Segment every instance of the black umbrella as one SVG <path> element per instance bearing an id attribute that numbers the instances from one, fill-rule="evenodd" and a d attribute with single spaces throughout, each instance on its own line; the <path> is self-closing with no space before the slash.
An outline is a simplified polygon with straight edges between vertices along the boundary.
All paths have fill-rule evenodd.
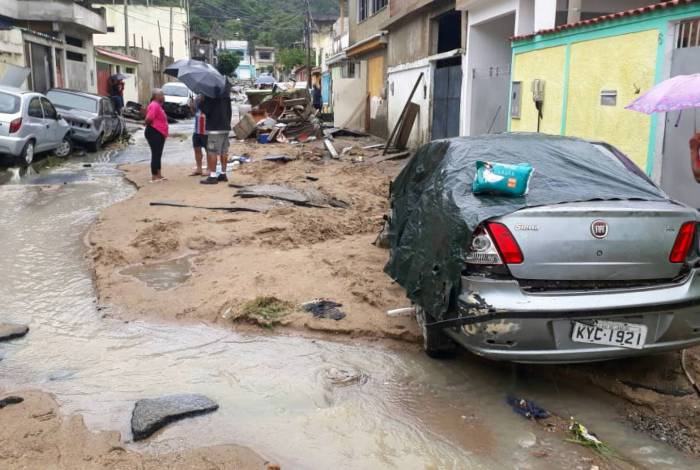
<path id="1" fill-rule="evenodd" d="M 128 78 L 128 76 L 121 73 L 119 73 L 112 75 L 110 78 L 114 80 L 124 80 Z"/>
<path id="2" fill-rule="evenodd" d="M 164 73 L 177 78 L 186 85 L 195 93 L 204 95 L 211 98 L 215 98 L 225 94 L 227 79 L 212 66 L 203 62 L 190 59 L 184 59 L 175 62 L 164 69 Z"/>
<path id="3" fill-rule="evenodd" d="M 217 70 L 212 66 L 204 62 L 192 59 L 182 59 L 177 61 L 176 61 L 169 65 L 164 69 L 164 73 L 173 77 L 177 78 L 180 71 L 180 69 L 187 69 L 191 67 L 203 67 L 212 70 Z"/>

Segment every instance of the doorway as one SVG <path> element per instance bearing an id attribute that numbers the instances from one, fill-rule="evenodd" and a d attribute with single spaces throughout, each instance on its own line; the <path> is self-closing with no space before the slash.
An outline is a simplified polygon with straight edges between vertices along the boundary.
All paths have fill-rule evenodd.
<path id="1" fill-rule="evenodd" d="M 54 86 L 51 48 L 31 42 L 26 42 L 26 51 L 31 72 L 30 79 L 31 89 L 37 92 L 44 93 Z"/>
<path id="2" fill-rule="evenodd" d="M 431 136 L 433 140 L 458 136 L 460 129 L 461 88 L 462 80 L 462 53 L 454 56 L 436 61 L 433 76 L 433 103 Z M 434 19 L 432 23 L 433 27 L 434 53 L 441 54 L 462 48 L 462 12 L 452 10 Z"/>

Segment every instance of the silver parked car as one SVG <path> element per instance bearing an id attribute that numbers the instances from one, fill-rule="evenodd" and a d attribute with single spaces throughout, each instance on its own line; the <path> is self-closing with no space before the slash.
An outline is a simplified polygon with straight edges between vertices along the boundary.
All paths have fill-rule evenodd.
<path id="1" fill-rule="evenodd" d="M 58 109 L 72 127 L 74 141 L 84 144 L 91 151 L 98 151 L 102 145 L 118 138 L 124 130 L 123 120 L 115 110 L 112 102 L 109 98 L 85 92 L 65 89 L 53 89 L 48 91 L 46 95 Z"/>
<path id="2" fill-rule="evenodd" d="M 8 156 L 26 165 L 31 164 L 37 153 L 52 151 L 56 156 L 63 157 L 67 156 L 72 152 L 71 129 L 67 123 L 58 113 L 50 101 L 42 94 L 10 87 L 0 86 L 0 155 Z"/>
<path id="3" fill-rule="evenodd" d="M 420 205 L 433 211 L 410 228 L 446 236 L 440 240 L 451 240 L 451 226 L 425 227 L 429 221 L 449 221 L 456 211 L 442 218 L 435 212 L 467 207 L 465 217 L 483 209 L 501 215 L 480 217 L 461 254 L 445 242 L 433 252 L 458 253 L 461 275 L 449 308 L 457 314 L 435 319 L 421 306 L 416 307 L 417 319 L 423 331 L 425 351 L 434 358 L 451 353 L 456 343 L 476 354 L 493 359 L 529 363 L 568 363 L 615 359 L 678 350 L 700 344 L 700 249 L 697 229 L 700 218 L 696 209 L 669 199 L 625 156 L 611 145 L 549 136 L 530 135 L 510 137 L 506 135 L 467 139 L 459 146 L 451 147 L 443 161 L 451 157 L 454 167 L 437 166 L 438 170 L 428 169 L 429 158 L 423 158 L 409 170 L 411 185 L 426 184 L 416 191 L 419 202 L 435 197 L 435 205 Z M 473 196 L 453 181 L 466 185 L 466 153 L 470 148 L 475 153 L 488 145 L 511 152 L 508 158 L 521 162 L 537 158 L 531 144 L 537 142 L 554 147 L 562 156 L 561 162 L 551 164 L 572 177 L 563 184 L 550 171 L 537 179 L 538 195 L 529 194 L 524 205 L 511 198 Z M 614 189 L 620 196 L 579 197 L 586 183 Z M 575 192 L 569 201 L 540 202 L 548 184 L 559 194 Z M 587 173 L 586 161 L 591 166 L 606 164 L 605 171 Z M 436 260 L 434 270 L 421 279 L 431 279 L 444 269 Z M 413 251 L 417 257 L 432 252 L 432 248 L 421 246 Z M 574 153 L 585 147 L 587 155 Z M 497 147 L 501 141 L 514 143 Z"/>

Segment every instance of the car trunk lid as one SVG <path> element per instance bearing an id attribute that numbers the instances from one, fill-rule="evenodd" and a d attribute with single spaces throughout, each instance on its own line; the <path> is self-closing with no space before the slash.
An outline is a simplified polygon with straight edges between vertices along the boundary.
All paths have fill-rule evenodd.
<path id="1" fill-rule="evenodd" d="M 572 203 L 524 209 L 496 220 L 508 227 L 522 250 L 524 258 L 523 263 L 508 265 L 512 275 L 520 279 L 563 281 L 585 280 L 590 281 L 671 279 L 678 276 L 684 264 L 670 262 L 669 255 L 683 223 L 696 220 L 696 212 L 692 209 L 670 202 L 628 201 L 595 201 L 582 203 Z"/>
<path id="2" fill-rule="evenodd" d="M 16 114 L 10 114 L 0 113 L 0 136 L 8 136 L 9 134 L 10 123 L 20 115 Z"/>

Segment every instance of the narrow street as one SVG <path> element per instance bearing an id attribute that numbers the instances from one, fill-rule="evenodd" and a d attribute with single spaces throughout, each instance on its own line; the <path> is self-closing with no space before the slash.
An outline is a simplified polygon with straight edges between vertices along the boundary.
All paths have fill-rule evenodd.
<path id="1" fill-rule="evenodd" d="M 360 340 L 325 341 L 286 333 L 235 332 L 226 327 L 144 320 L 128 321 L 106 318 L 97 302 L 83 238 L 102 209 L 134 195 L 134 187 L 124 180 L 116 165 L 143 161 L 148 154 L 140 133 L 136 134 L 134 144 L 35 168 L 21 175 L 6 169 L 0 189 L 2 229 L 0 240 L 2 310 L 8 320 L 28 323 L 31 333 L 22 340 L 3 344 L 0 353 L 0 388 L 6 393 L 37 390 L 55 395 L 62 415 L 82 414 L 89 431 L 120 431 L 130 451 L 159 454 L 225 444 L 243 445 L 285 468 L 588 468 L 694 468 L 697 462 L 666 445 L 634 430 L 620 418 L 620 400 L 590 386 L 588 391 L 528 374 L 518 366 L 488 362 L 466 354 L 446 364 L 432 361 L 410 346 L 397 343 L 375 344 Z M 135 399 L 177 393 L 203 393 L 220 403 L 219 412 L 177 423 L 144 443 L 129 443 L 129 418 Z M 572 415 L 596 431 L 616 452 L 616 457 L 604 460 L 586 448 L 564 441 L 562 434 L 522 418 L 504 402 L 508 394 L 527 397 L 567 420 Z M 166 147 L 167 165 L 189 164 L 190 142 L 171 139 Z M 183 165 L 170 173 L 187 171 Z"/>

